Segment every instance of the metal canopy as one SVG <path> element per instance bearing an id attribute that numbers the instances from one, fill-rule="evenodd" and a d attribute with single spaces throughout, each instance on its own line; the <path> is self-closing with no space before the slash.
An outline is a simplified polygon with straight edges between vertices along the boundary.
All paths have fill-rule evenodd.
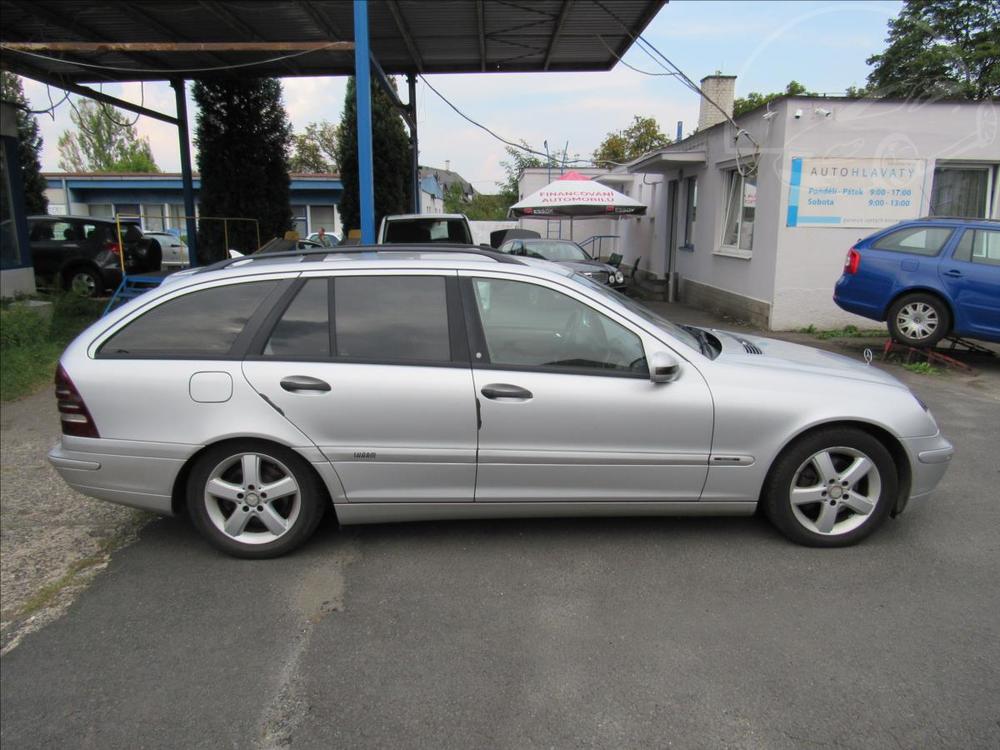
<path id="1" fill-rule="evenodd" d="M 211 0 L 105 0 L 0 0 L 0 41 L 44 43 L 73 42 L 160 43 L 156 51 L 101 50 L 82 52 L 52 51 L 41 57 L 4 48 L 2 58 L 4 67 L 36 79 L 86 83 L 245 75 L 280 77 L 354 74 L 354 56 L 347 47 L 280 51 L 193 50 L 190 43 L 352 42 L 354 27 L 352 3 L 335 0 L 273 0 L 266 2 Z M 599 71 L 611 69 L 668 0 L 369 0 L 368 9 L 370 50 L 387 74 L 428 73 Z M 180 43 L 188 48 L 166 51 L 161 43 Z"/>

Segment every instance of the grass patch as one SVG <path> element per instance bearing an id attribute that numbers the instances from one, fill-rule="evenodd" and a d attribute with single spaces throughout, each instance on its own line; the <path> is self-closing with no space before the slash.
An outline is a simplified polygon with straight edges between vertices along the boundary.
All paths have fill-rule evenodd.
<path id="1" fill-rule="evenodd" d="M 929 362 L 916 362 L 914 363 L 906 363 L 902 364 L 903 368 L 909 371 L 917 374 L 932 375 L 939 375 L 942 371 L 938 368 L 933 367 Z"/>
<path id="2" fill-rule="evenodd" d="M 50 320 L 32 308 L 16 303 L 4 305 L 0 312 L 0 401 L 10 401 L 34 391 L 40 384 L 53 379 L 55 367 L 59 357 L 69 342 L 101 315 L 104 305 L 103 301 L 84 298 L 70 292 L 48 298 L 52 303 Z"/>
<path id="3" fill-rule="evenodd" d="M 823 340 L 839 338 L 858 338 L 885 337 L 887 334 L 884 329 L 860 329 L 853 325 L 848 325 L 838 329 L 817 329 L 814 325 L 810 324 L 809 326 L 799 329 L 798 333 L 803 333 L 812 335 L 819 339 Z"/>

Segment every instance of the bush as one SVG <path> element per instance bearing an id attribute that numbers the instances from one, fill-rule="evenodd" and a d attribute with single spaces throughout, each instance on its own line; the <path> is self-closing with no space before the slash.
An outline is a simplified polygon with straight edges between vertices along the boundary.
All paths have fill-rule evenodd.
<path id="1" fill-rule="evenodd" d="M 49 331 L 45 321 L 39 313 L 20 305 L 14 305 L 0 312 L 0 349 L 6 353 L 15 348 L 36 345 L 44 342 L 48 337 Z"/>

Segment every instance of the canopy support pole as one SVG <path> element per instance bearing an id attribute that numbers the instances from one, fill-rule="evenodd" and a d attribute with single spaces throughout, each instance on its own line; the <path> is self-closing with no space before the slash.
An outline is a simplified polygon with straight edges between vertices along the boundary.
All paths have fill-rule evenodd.
<path id="1" fill-rule="evenodd" d="M 375 244 L 374 212 L 374 196 L 372 126 L 371 103 L 371 67 L 369 47 L 367 0 L 354 0 L 353 12 L 354 20 L 356 107 L 358 142 L 359 201 L 362 244 Z"/>
<path id="2" fill-rule="evenodd" d="M 187 114 L 185 81 L 181 78 L 171 79 L 171 85 L 175 91 L 178 135 L 182 180 L 184 211 L 186 219 L 186 243 L 188 247 L 189 265 L 195 268 L 198 264 L 197 228 L 195 214 L 193 183 Z"/>
<path id="3" fill-rule="evenodd" d="M 421 209 L 420 192 L 419 159 L 418 134 L 416 104 L 416 79 L 414 73 L 408 73 L 406 77 L 408 88 L 408 94 L 409 100 L 408 107 L 411 117 L 410 123 L 411 137 L 411 157 L 412 207 L 413 213 L 420 213 Z"/>

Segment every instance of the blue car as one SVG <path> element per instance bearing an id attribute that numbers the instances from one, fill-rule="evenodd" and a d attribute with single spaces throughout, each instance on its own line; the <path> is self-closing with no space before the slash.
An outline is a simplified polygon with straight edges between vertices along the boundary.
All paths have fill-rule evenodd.
<path id="1" fill-rule="evenodd" d="M 843 272 L 835 287 L 833 299 L 838 306 L 849 312 L 887 323 L 890 334 L 896 341 L 915 347 L 931 347 L 946 336 L 962 336 L 1000 343 L 1000 220 L 931 217 L 904 222 L 860 240 L 848 252 Z"/>

